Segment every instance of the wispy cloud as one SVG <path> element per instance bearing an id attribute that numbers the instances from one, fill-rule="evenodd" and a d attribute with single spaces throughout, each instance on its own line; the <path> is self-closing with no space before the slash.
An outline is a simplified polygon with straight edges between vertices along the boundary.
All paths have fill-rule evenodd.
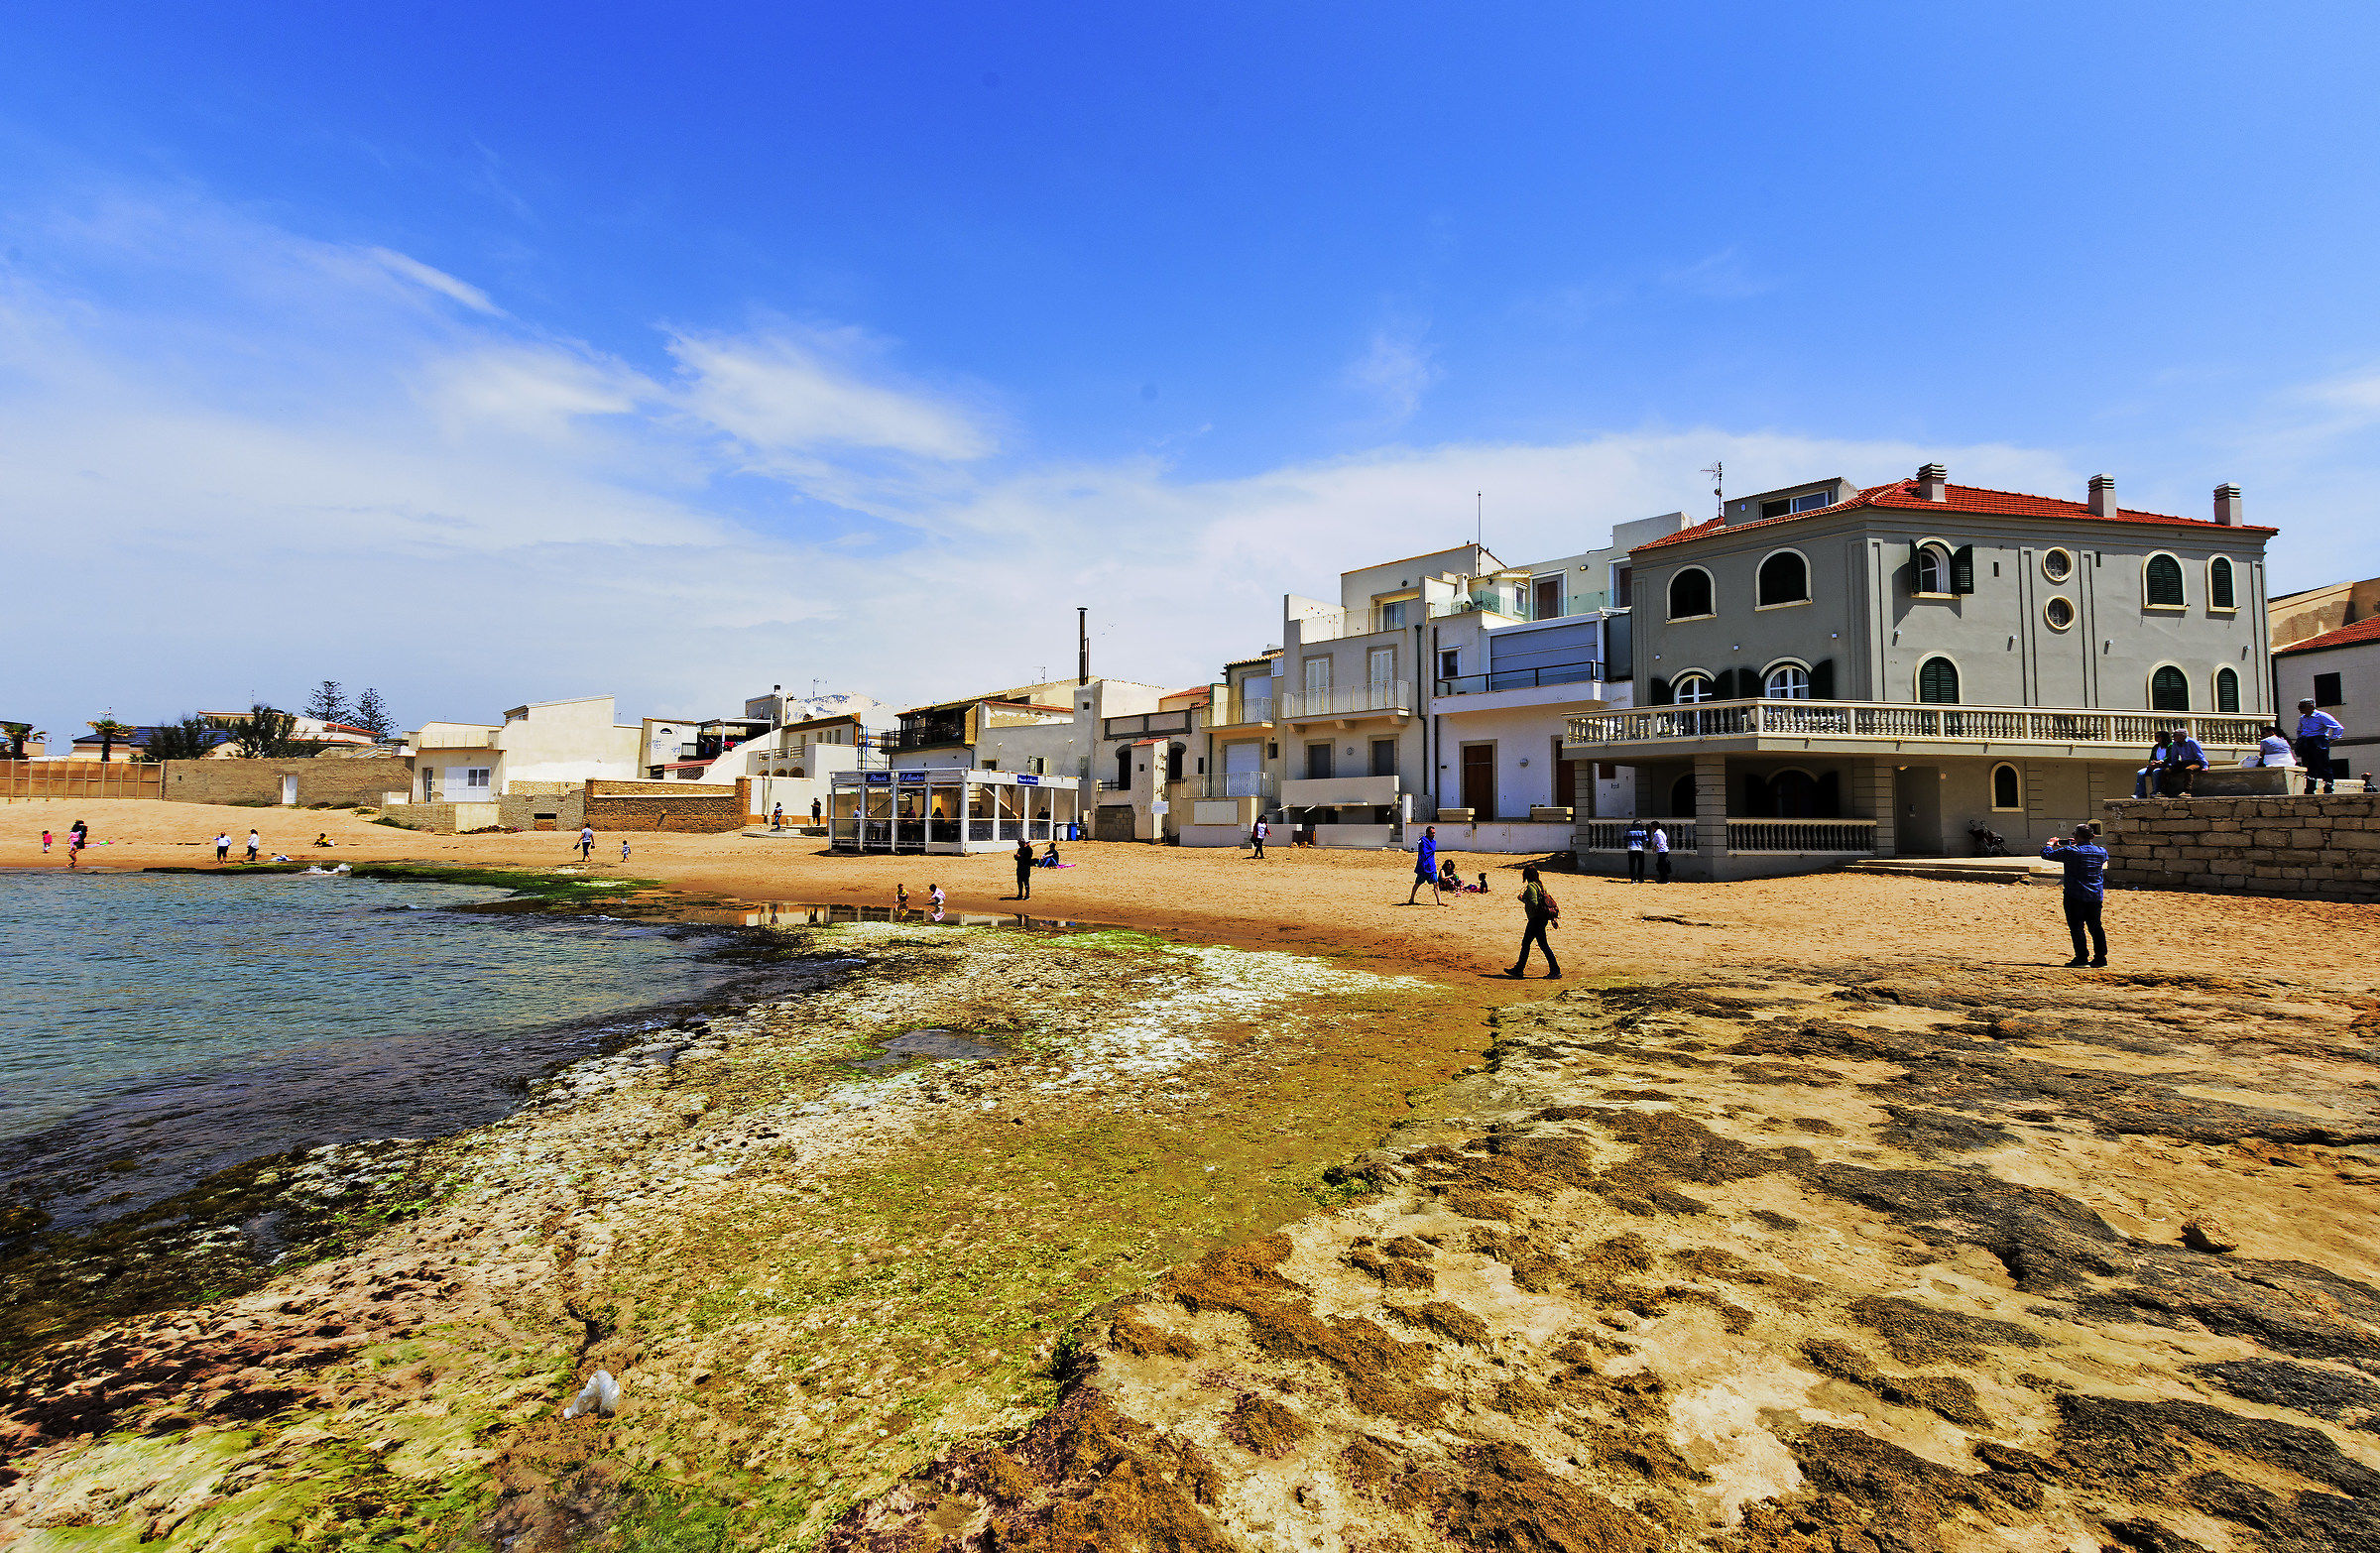
<path id="1" fill-rule="evenodd" d="M 369 247 L 362 250 L 364 256 L 399 278 L 443 296 L 477 312 L 494 315 L 502 311 L 484 291 L 407 255 L 384 247 Z"/>
<path id="2" fill-rule="evenodd" d="M 1374 404 L 1382 429 L 1392 429 L 1408 422 L 1417 412 L 1425 391 L 1441 377 L 1426 339 L 1426 325 L 1401 325 L 1376 329 L 1367 350 L 1348 365 L 1343 374 L 1343 382 Z"/>
<path id="3" fill-rule="evenodd" d="M 1774 290 L 1775 280 L 1757 274 L 1735 246 L 1726 246 L 1690 263 L 1664 271 L 1659 280 L 1665 288 L 1713 299 L 1730 300 L 1747 299 Z"/>

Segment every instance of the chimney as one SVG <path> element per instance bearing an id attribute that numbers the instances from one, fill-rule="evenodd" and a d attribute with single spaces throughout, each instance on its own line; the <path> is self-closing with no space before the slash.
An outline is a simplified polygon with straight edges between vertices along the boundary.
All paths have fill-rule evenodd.
<path id="1" fill-rule="evenodd" d="M 1938 503 L 1947 503 L 1947 467 L 1938 463 L 1930 463 L 1921 467 L 1917 474 L 1918 495 L 1923 500 Z"/>
<path id="2" fill-rule="evenodd" d="M 2240 486 L 2233 483 L 2226 483 L 2215 488 L 2213 496 L 2214 522 L 2227 526 L 2239 526 L 2244 522 L 2243 505 Z"/>
<path id="3" fill-rule="evenodd" d="M 2093 517 L 2114 518 L 2118 512 L 2114 478 L 2110 475 L 2100 474 L 2090 477 L 2088 507 Z"/>

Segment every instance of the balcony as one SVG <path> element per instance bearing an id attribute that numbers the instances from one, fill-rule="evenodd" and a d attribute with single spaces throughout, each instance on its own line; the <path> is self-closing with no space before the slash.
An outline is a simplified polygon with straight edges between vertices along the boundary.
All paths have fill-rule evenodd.
<path id="1" fill-rule="evenodd" d="M 1897 703 L 1754 699 L 1575 715 L 1569 719 L 1568 746 L 1608 760 L 1616 750 L 1655 756 L 1666 749 L 1683 754 L 1780 749 L 1888 754 L 1920 749 L 1972 754 L 2021 749 L 2043 754 L 2111 758 L 2147 751 L 2159 730 L 2182 726 L 2207 750 L 2210 761 L 2223 765 L 2256 748 L 2268 719 L 2247 716 Z"/>
<path id="2" fill-rule="evenodd" d="M 1286 693 L 1279 698 L 1281 720 L 1291 722 L 1328 718 L 1347 719 L 1387 716 L 1404 717 L 1412 710 L 1411 683 L 1401 680 L 1380 681 L 1334 690 Z"/>
<path id="3" fill-rule="evenodd" d="M 1188 708 L 1103 718 L 1103 738 L 1120 739 L 1191 733 L 1197 729 L 1197 712 Z"/>
<path id="4" fill-rule="evenodd" d="M 1217 699 L 1213 707 L 1213 719 L 1208 725 L 1211 729 L 1269 726 L 1273 721 L 1276 703 L 1272 695 L 1268 693 L 1263 695 L 1235 694 Z M 1269 688 L 1272 680 L 1266 679 L 1261 682 Z"/>
<path id="5" fill-rule="evenodd" d="M 1396 804 L 1400 788 L 1398 776 L 1392 775 L 1379 776 L 1315 777 L 1288 779 L 1280 782 L 1280 799 L 1284 806 L 1295 808 L 1330 806 L 1383 806 Z"/>
<path id="6" fill-rule="evenodd" d="M 1488 693 L 1600 681 L 1603 676 L 1603 666 L 1600 662 L 1585 661 L 1568 664 L 1491 671 L 1487 673 L 1438 679 L 1435 684 L 1435 694 L 1442 697 Z"/>
<path id="7" fill-rule="evenodd" d="M 883 748 L 889 752 L 896 753 L 968 743 L 965 717 L 905 723 L 896 731 L 885 734 L 882 741 Z"/>
<path id="8" fill-rule="evenodd" d="M 1188 797 L 1215 800 L 1247 797 L 1271 798 L 1275 796 L 1278 784 L 1276 775 L 1267 771 L 1233 773 L 1212 773 L 1192 777 L 1186 783 Z"/>

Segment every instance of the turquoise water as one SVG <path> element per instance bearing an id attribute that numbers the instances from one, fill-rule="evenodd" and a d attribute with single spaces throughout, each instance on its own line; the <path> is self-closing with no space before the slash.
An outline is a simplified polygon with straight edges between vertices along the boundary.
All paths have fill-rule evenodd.
<path id="1" fill-rule="evenodd" d="M 706 952 L 724 942 L 717 932 L 551 913 L 478 913 L 445 908 L 503 897 L 500 889 L 293 875 L 183 877 L 52 872 L 0 874 L 0 1180 L 66 1219 L 155 1199 L 238 1158 L 363 1136 L 431 1135 L 500 1117 L 535 1074 L 673 1015 L 745 970 Z"/>

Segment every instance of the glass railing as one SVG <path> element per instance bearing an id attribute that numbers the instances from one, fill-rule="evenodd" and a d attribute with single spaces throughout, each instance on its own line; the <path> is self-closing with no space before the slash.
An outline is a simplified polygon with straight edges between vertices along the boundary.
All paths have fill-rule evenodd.
<path id="1" fill-rule="evenodd" d="M 1604 668 L 1600 662 L 1586 661 L 1577 663 L 1490 671 L 1487 673 L 1436 680 L 1435 693 L 1442 697 L 1599 681 Z"/>

